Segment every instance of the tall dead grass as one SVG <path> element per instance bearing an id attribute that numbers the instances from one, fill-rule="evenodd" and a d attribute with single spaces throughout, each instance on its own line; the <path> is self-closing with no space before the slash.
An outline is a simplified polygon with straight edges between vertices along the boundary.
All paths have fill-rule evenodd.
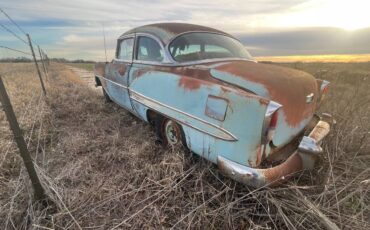
<path id="1" fill-rule="evenodd" d="M 370 140 L 370 109 L 369 105 L 370 63 L 356 64 L 337 64 L 297 63 L 289 66 L 307 71 L 332 82 L 333 86 L 321 110 L 332 113 L 338 122 L 324 143 L 325 152 L 322 160 L 315 171 L 303 173 L 283 186 L 276 188 L 253 189 L 245 187 L 221 175 L 215 166 L 182 150 L 165 150 L 154 144 L 154 133 L 150 127 L 114 104 L 104 104 L 102 96 L 81 83 L 73 73 L 60 65 L 53 64 L 48 92 L 48 104 L 44 104 L 43 120 L 45 125 L 40 134 L 41 140 L 45 140 L 45 146 L 36 158 L 37 169 L 45 189 L 56 205 L 56 210 L 39 210 L 29 201 L 31 192 L 27 177 L 22 169 L 15 146 L 10 154 L 4 157 L 4 143 L 11 141 L 4 115 L 0 112 L 1 136 L 0 144 L 1 154 L 5 164 L 0 170 L 0 228 L 16 229 L 37 228 L 68 229 L 121 229 L 132 228 L 136 229 L 151 228 L 199 229 L 208 228 L 220 229 L 239 228 L 268 229 L 322 229 L 326 228 L 357 229 L 369 229 L 370 205 L 369 186 Z M 20 96 L 29 89 L 28 96 L 39 86 L 24 82 L 28 67 L 23 65 L 24 71 L 18 73 L 21 80 L 7 79 L 7 88 L 11 91 L 13 104 L 17 106 L 18 115 L 28 107 L 23 106 L 30 97 Z M 27 120 L 21 124 L 27 134 L 32 128 L 32 115 L 28 114 Z M 30 141 L 30 148 L 37 149 L 37 141 Z M 37 131 L 41 125 L 35 125 Z"/>

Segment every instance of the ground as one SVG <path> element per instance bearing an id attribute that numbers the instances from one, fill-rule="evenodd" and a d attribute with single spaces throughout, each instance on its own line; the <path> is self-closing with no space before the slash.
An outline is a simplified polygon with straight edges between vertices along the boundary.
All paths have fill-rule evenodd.
<path id="1" fill-rule="evenodd" d="M 314 171 L 304 172 L 284 185 L 276 188 L 255 189 L 246 187 L 222 176 L 214 165 L 181 149 L 164 149 L 156 145 L 152 128 L 116 105 L 104 103 L 102 95 L 89 87 L 65 65 L 52 63 L 49 68 L 46 97 L 41 94 L 38 77 L 32 64 L 0 64 L 0 73 L 3 73 L 6 86 L 42 183 L 49 197 L 55 204 L 46 210 L 32 200 L 32 189 L 3 112 L 0 112 L 0 229 L 27 229 L 31 228 L 74 229 L 178 228 L 215 229 L 241 228 L 264 229 L 336 229 L 370 229 L 370 124 L 369 120 L 370 114 L 370 63 L 301 63 L 279 64 L 309 72 L 317 77 L 333 82 L 328 96 L 319 111 L 332 113 L 337 120 L 337 124 L 323 144 L 324 152 L 320 162 Z"/>

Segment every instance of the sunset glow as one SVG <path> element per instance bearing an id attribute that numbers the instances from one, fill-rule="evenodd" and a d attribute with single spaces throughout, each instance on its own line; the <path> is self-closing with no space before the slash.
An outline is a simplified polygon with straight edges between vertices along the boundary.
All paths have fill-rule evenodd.
<path id="1" fill-rule="evenodd" d="M 365 54 L 370 53 L 369 43 L 370 39 L 370 1 L 366 0 L 286 0 L 282 1 L 270 0 L 251 1 L 247 0 L 208 0 L 204 1 L 192 0 L 159 0 L 155 1 L 145 0 L 130 1 L 112 0 L 103 1 L 95 0 L 76 0 L 71 2 L 62 0 L 42 0 L 38 1 L 18 0 L 5 0 L 1 2 L 0 7 L 5 10 L 41 44 L 47 49 L 52 56 L 78 59 L 105 60 L 102 30 L 103 24 L 105 28 L 108 58 L 113 58 L 117 37 L 124 32 L 132 28 L 142 25 L 161 22 L 181 22 L 197 24 L 213 27 L 231 34 L 242 41 L 253 56 L 268 56 L 342 54 Z M 0 39 L 4 44 L 14 48 L 22 49 L 22 43 L 15 42 L 13 38 L 0 28 Z M 0 50 L 0 57 L 16 56 L 11 51 Z M 11 27 L 4 15 L 0 15 L 0 21 Z"/>

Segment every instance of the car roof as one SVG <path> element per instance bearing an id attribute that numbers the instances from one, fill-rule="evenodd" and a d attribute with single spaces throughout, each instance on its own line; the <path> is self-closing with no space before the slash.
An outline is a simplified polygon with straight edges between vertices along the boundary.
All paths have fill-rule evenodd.
<path id="1" fill-rule="evenodd" d="M 204 32 L 217 33 L 232 37 L 231 35 L 219 30 L 214 29 L 209 27 L 199 25 L 184 23 L 157 23 L 155 24 L 151 24 L 138 27 L 130 30 L 122 34 L 121 37 L 124 36 L 135 33 L 145 33 L 150 34 L 160 39 L 163 45 L 167 45 L 171 40 L 181 34 L 189 32 Z"/>

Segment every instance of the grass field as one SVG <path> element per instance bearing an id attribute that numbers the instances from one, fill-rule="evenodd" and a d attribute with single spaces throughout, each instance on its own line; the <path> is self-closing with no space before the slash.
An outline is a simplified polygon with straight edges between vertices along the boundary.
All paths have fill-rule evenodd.
<path id="1" fill-rule="evenodd" d="M 280 187 L 255 190 L 241 185 L 221 175 L 215 166 L 182 150 L 163 149 L 154 144 L 155 136 L 151 127 L 114 104 L 106 104 L 101 95 L 90 89 L 75 75 L 63 65 L 51 63 L 47 85 L 47 99 L 42 96 L 33 64 L 0 64 L 0 72 L 7 72 L 4 79 L 31 153 L 36 162 L 37 170 L 48 195 L 54 201 L 56 209 L 40 209 L 30 201 L 32 192 L 31 187 L 9 130 L 4 114 L 0 111 L 0 229 L 27 229 L 31 228 L 72 229 L 132 229 L 190 228 L 201 229 L 207 228 L 214 229 L 335 229 L 335 225 L 341 229 L 370 229 L 370 63 L 287 63 L 282 65 L 303 70 L 333 83 L 327 99 L 319 111 L 332 113 L 337 120 L 337 124 L 323 144 L 324 152 L 321 160 L 314 171 L 303 173 Z"/>
<path id="2" fill-rule="evenodd" d="M 92 71 L 94 70 L 94 63 L 70 63 L 66 64 L 74 67 L 76 67 L 87 70 Z"/>
<path id="3" fill-rule="evenodd" d="M 260 57 L 256 57 L 256 60 L 258 61 L 283 62 L 287 63 L 298 62 L 311 62 L 340 63 L 347 63 L 366 62 L 370 62 L 370 54 L 344 54 L 342 55 L 312 55 L 290 56 L 272 56 Z"/>

